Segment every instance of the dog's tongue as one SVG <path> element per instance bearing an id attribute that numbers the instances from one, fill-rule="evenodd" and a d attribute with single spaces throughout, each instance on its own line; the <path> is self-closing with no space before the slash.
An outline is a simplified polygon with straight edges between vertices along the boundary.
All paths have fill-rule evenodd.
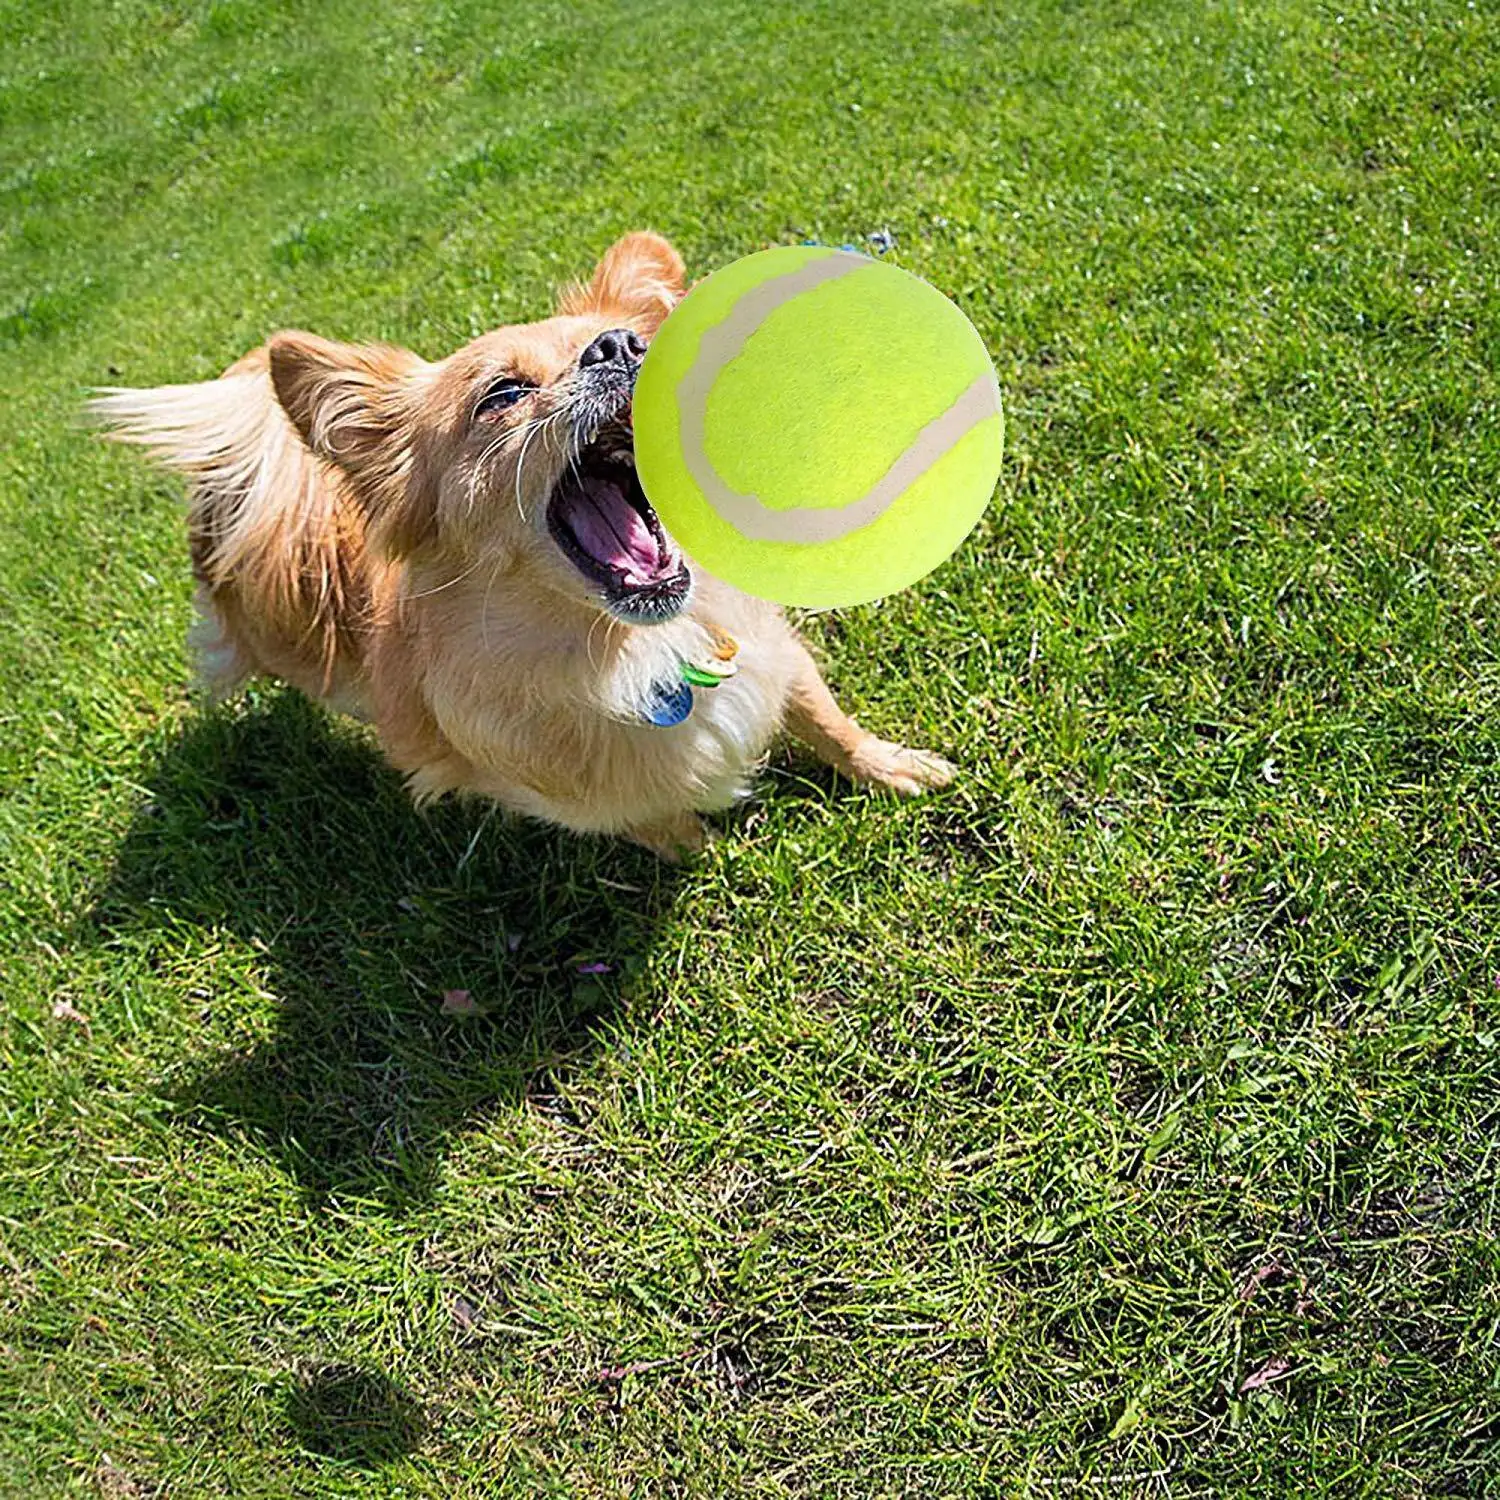
<path id="1" fill-rule="evenodd" d="M 642 516 L 633 508 L 619 484 L 605 478 L 590 476 L 568 490 L 565 509 L 565 518 L 578 544 L 597 561 L 640 582 L 646 582 L 663 572 L 675 561 L 664 550 Z"/>

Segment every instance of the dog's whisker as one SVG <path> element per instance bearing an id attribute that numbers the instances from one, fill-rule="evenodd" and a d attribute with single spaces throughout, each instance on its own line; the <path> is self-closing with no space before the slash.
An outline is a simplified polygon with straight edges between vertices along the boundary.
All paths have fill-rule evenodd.
<path id="1" fill-rule="evenodd" d="M 545 422 L 541 427 L 528 434 L 522 443 L 517 462 L 516 476 L 514 483 L 514 495 L 517 511 L 523 523 L 527 519 L 523 488 L 525 460 L 531 445 L 540 432 L 545 431 Z"/>
<path id="2" fill-rule="evenodd" d="M 504 447 L 507 438 L 503 433 L 488 443 L 476 461 L 470 473 L 467 489 L 467 498 L 466 515 L 471 515 L 476 502 L 478 486 L 486 467 L 495 454 Z"/>
<path id="3" fill-rule="evenodd" d="M 568 408 L 564 406 L 544 417 L 529 423 L 525 429 L 517 464 L 514 492 L 517 509 L 523 521 L 527 519 L 524 495 L 524 475 L 525 461 L 533 443 L 540 438 L 545 449 L 547 434 Z"/>
<path id="4" fill-rule="evenodd" d="M 563 403 L 550 414 L 527 425 L 518 460 L 514 490 L 517 510 L 524 522 L 526 516 L 524 493 L 524 464 L 533 442 L 540 439 L 545 450 L 552 434 L 573 412 L 580 403 L 581 397 L 573 397 Z"/>
<path id="5" fill-rule="evenodd" d="M 488 632 L 490 599 L 497 579 L 504 566 L 505 558 L 502 556 L 496 560 L 487 583 L 480 614 L 481 637 L 485 650 L 489 650 Z"/>
<path id="6" fill-rule="evenodd" d="M 606 642 L 607 644 L 610 629 L 615 622 L 611 616 L 605 611 L 600 611 L 592 622 L 586 635 L 585 646 L 586 657 L 591 668 L 598 669 L 599 665 L 593 654 L 593 639 L 595 631 L 601 622 L 606 625 Z"/>
<path id="7" fill-rule="evenodd" d="M 466 514 L 472 514 L 481 485 L 485 482 L 490 468 L 497 458 L 516 443 L 520 444 L 521 452 L 517 467 L 516 492 L 518 511 L 522 519 L 526 519 L 522 487 L 525 459 L 533 442 L 540 437 L 545 441 L 546 434 L 563 418 L 570 415 L 581 399 L 575 396 L 567 400 L 555 410 L 530 419 L 516 427 L 497 434 L 483 449 L 471 468 L 466 488 Z"/>
<path id="8" fill-rule="evenodd" d="M 406 598 L 414 600 L 428 597 L 453 586 L 473 574 L 480 565 L 480 560 L 476 560 L 473 564 L 445 582 L 432 588 L 405 594 Z"/>

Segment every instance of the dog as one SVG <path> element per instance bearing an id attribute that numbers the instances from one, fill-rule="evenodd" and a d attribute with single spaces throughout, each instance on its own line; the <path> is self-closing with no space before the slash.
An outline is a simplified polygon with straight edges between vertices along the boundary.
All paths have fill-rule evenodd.
<path id="1" fill-rule="evenodd" d="M 222 698 L 256 675 L 282 679 L 322 703 L 368 721 L 419 804 L 449 793 L 479 795 L 515 812 L 581 833 L 623 836 L 675 863 L 704 845 L 702 815 L 742 798 L 777 734 L 785 730 L 845 776 L 909 795 L 945 785 L 956 772 L 944 758 L 877 738 L 840 710 L 808 650 L 781 610 L 701 572 L 666 533 L 636 479 L 630 420 L 634 381 L 650 337 L 685 291 L 683 259 L 660 235 L 637 231 L 613 244 L 587 281 L 566 287 L 551 318 L 488 332 L 437 363 L 397 347 L 337 343 L 305 332 L 280 332 L 208 383 L 99 391 L 90 407 L 114 438 L 141 445 L 189 480 L 188 535 L 200 621 L 194 632 L 205 686 Z"/>

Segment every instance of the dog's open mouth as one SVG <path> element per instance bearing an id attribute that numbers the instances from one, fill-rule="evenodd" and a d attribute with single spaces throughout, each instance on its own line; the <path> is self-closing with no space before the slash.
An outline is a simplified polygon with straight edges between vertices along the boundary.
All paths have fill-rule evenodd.
<path id="1" fill-rule="evenodd" d="M 643 623 L 666 620 L 678 613 L 688 598 L 693 580 L 681 552 L 666 534 L 639 483 L 633 461 L 629 429 L 619 425 L 602 432 L 567 470 L 549 500 L 547 519 L 554 541 L 584 577 L 600 589 L 612 614 Z"/>

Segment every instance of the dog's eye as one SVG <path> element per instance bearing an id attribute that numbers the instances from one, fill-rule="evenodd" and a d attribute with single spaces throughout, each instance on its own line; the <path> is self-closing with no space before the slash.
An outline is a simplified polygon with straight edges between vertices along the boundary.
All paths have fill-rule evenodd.
<path id="1" fill-rule="evenodd" d="M 538 389 L 533 383 L 507 376 L 497 381 L 489 388 L 476 405 L 474 415 L 476 420 L 493 419 Z"/>

